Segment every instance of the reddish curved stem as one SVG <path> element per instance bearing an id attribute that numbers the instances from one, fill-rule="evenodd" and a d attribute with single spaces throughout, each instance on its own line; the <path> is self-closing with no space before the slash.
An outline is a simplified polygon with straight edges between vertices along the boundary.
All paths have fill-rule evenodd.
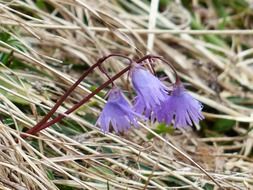
<path id="1" fill-rule="evenodd" d="M 56 123 L 62 120 L 67 115 L 71 113 L 77 109 L 92 98 L 92 97 L 98 93 L 103 89 L 108 86 L 111 82 L 115 80 L 125 73 L 130 69 L 130 65 L 109 80 L 104 83 L 99 87 L 75 105 L 64 113 L 64 115 L 62 114 L 53 119 L 45 124 L 35 128 L 33 128 L 27 131 L 26 133 L 30 134 L 34 134 Z M 23 135 L 23 138 L 28 137 L 25 135 Z"/>
<path id="2" fill-rule="evenodd" d="M 82 74 L 80 78 L 72 85 L 56 103 L 52 109 L 47 113 L 45 117 L 32 128 L 25 133 L 32 134 L 36 133 L 41 126 L 45 124 L 48 120 L 55 112 L 59 107 L 66 99 L 72 92 L 82 81 L 84 78 L 98 66 L 99 66 L 107 59 L 113 56 L 117 56 L 125 58 L 129 60 L 131 64 L 132 60 L 126 56 L 119 54 L 118 54 L 114 53 L 116 54 L 111 54 L 103 57 L 101 58 L 93 65 L 86 71 Z M 25 137 L 25 135 L 22 135 L 22 137 Z"/>

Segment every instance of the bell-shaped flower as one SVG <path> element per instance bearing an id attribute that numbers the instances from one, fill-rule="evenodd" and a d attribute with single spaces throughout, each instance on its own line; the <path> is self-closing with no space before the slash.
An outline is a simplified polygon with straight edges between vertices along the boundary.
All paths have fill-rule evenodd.
<path id="1" fill-rule="evenodd" d="M 203 106 L 202 105 L 199 101 L 195 99 L 187 92 L 182 84 L 175 84 L 172 91 L 170 95 L 168 95 L 166 99 L 160 107 L 154 111 L 153 115 L 154 114 L 158 122 L 164 122 L 169 125 L 171 124 L 173 119 L 174 119 L 174 125 L 176 128 L 181 127 L 191 126 L 194 124 L 192 123 L 198 124 L 200 120 L 204 119 L 204 117 L 201 112 Z"/>
<path id="2" fill-rule="evenodd" d="M 104 133 L 108 133 L 111 125 L 113 129 L 114 129 L 116 133 L 123 132 L 127 131 L 131 127 L 131 123 L 133 126 L 138 127 L 137 121 L 137 117 L 143 118 L 144 117 L 132 110 L 132 108 L 129 103 L 125 98 L 123 94 L 119 88 L 113 88 L 109 93 L 109 97 L 107 102 L 98 119 L 96 125 L 99 125 Z"/>
<path id="3" fill-rule="evenodd" d="M 135 99 L 135 103 L 134 108 L 136 112 L 143 114 L 148 117 L 151 116 L 152 111 L 158 107 L 165 100 L 167 96 L 167 92 L 166 91 L 167 87 L 156 77 L 151 73 L 141 66 L 136 64 L 132 67 L 130 72 L 133 86 L 137 94 L 136 98 Z"/>

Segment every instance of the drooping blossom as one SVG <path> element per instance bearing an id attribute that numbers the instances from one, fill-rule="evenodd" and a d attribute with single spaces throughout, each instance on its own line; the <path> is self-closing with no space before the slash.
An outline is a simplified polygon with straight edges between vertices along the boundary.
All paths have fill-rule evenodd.
<path id="1" fill-rule="evenodd" d="M 139 113 L 144 114 L 146 117 L 150 117 L 153 110 L 155 109 L 166 99 L 167 95 L 166 91 L 167 87 L 156 77 L 151 73 L 141 66 L 136 64 L 137 65 L 134 65 L 130 72 L 131 73 L 132 83 L 137 95 L 135 98 L 134 110 Z"/>
<path id="2" fill-rule="evenodd" d="M 202 108 L 202 104 L 197 100 L 192 97 L 186 90 L 182 84 L 175 84 L 172 91 L 170 95 L 168 95 L 166 99 L 160 107 L 153 112 L 153 113 L 158 121 L 159 122 L 164 122 L 169 125 L 173 122 L 171 121 L 174 120 L 174 125 L 176 128 L 181 127 L 192 126 L 194 122 L 195 123 L 198 124 L 200 120 L 204 119 L 204 117 L 201 112 Z"/>
<path id="3" fill-rule="evenodd" d="M 110 126 L 112 126 L 116 133 L 123 132 L 127 131 L 131 127 L 131 123 L 133 126 L 138 127 L 137 120 L 136 118 L 138 117 L 142 118 L 142 116 L 134 111 L 133 111 L 131 106 L 127 100 L 124 97 L 120 89 L 118 88 L 113 88 L 109 93 L 109 97 L 107 102 L 98 119 L 96 125 L 98 124 L 101 128 L 101 130 L 105 133 L 109 132 Z"/>

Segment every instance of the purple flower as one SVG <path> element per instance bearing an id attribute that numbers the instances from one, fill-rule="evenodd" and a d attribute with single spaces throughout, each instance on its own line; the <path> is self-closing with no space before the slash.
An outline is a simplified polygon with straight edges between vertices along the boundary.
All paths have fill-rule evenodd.
<path id="1" fill-rule="evenodd" d="M 148 117 L 149 117 L 154 109 L 155 109 L 166 99 L 167 95 L 166 91 L 167 87 L 156 77 L 148 71 L 143 67 L 139 65 L 134 65 L 132 69 L 131 70 L 131 74 L 133 86 L 137 94 L 135 101 L 134 110 L 139 113 L 143 113 Z"/>
<path id="2" fill-rule="evenodd" d="M 109 97 L 107 102 L 98 119 L 96 124 L 100 125 L 102 131 L 105 133 L 109 132 L 110 124 L 116 132 L 117 133 L 126 131 L 130 128 L 132 123 L 135 127 L 138 127 L 136 117 L 142 117 L 141 115 L 133 111 L 130 105 L 126 99 L 124 97 L 120 89 L 118 88 L 113 88 L 109 93 Z"/>
<path id="3" fill-rule="evenodd" d="M 160 107 L 154 111 L 154 114 L 158 122 L 164 122 L 169 125 L 170 125 L 173 119 L 174 119 L 174 125 L 176 128 L 179 127 L 185 127 L 190 125 L 191 127 L 194 123 L 198 124 L 200 120 L 204 119 L 204 117 L 201 112 L 202 108 L 202 104 L 191 96 L 185 89 L 182 84 L 176 85 L 178 84 L 174 85 L 173 90 L 170 95 L 167 96 L 167 98 Z"/>

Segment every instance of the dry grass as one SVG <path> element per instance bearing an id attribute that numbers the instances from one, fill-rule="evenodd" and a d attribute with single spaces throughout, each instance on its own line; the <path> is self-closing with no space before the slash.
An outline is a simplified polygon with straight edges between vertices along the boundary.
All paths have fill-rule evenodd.
<path id="1" fill-rule="evenodd" d="M 237 13 L 231 6 L 231 14 L 226 17 L 228 25 L 224 30 L 208 30 L 224 21 L 215 14 L 215 8 L 208 3 L 206 9 L 195 0 L 191 5 L 196 9 L 193 15 L 178 1 L 170 3 L 163 13 L 157 11 L 157 1 L 153 0 L 151 6 L 139 0 L 96 0 L 92 1 L 78 0 L 42 0 L 38 1 L 26 0 L 0 1 L 0 22 L 1 26 L 0 41 L 1 64 L 0 71 L 0 110 L 1 114 L 0 135 L 0 189 L 111 189 L 215 189 L 219 188 L 205 175 L 182 155 L 167 145 L 174 145 L 187 154 L 205 169 L 223 187 L 229 189 L 253 189 L 253 158 L 252 154 L 253 138 L 252 128 L 253 118 L 253 67 L 252 30 L 240 30 L 249 27 L 251 13 L 249 9 Z M 157 129 L 157 124 L 144 123 L 142 128 L 119 136 L 112 134 L 104 135 L 93 125 L 105 102 L 103 98 L 106 91 L 96 97 L 62 122 L 51 128 L 42 131 L 38 135 L 25 140 L 19 137 L 20 132 L 32 127 L 48 112 L 55 102 L 88 66 L 94 64 L 97 59 L 111 52 L 115 52 L 137 58 L 148 53 L 162 55 L 178 69 L 181 78 L 186 82 L 193 95 L 205 105 L 204 112 L 206 119 L 196 130 L 167 131 L 152 137 L 153 129 Z M 58 109 L 57 113 L 62 113 L 107 79 L 97 70 L 85 80 L 65 103 Z M 104 65 L 112 75 L 125 67 L 121 59 L 112 59 Z M 161 63 L 156 69 L 173 80 L 169 68 Z M 210 21 L 197 30 L 190 23 L 199 21 Z M 127 90 L 127 75 L 116 83 Z M 230 127 L 226 132 L 214 128 L 218 121 L 222 122 L 221 126 Z M 237 25 L 238 20 L 244 23 Z"/>

